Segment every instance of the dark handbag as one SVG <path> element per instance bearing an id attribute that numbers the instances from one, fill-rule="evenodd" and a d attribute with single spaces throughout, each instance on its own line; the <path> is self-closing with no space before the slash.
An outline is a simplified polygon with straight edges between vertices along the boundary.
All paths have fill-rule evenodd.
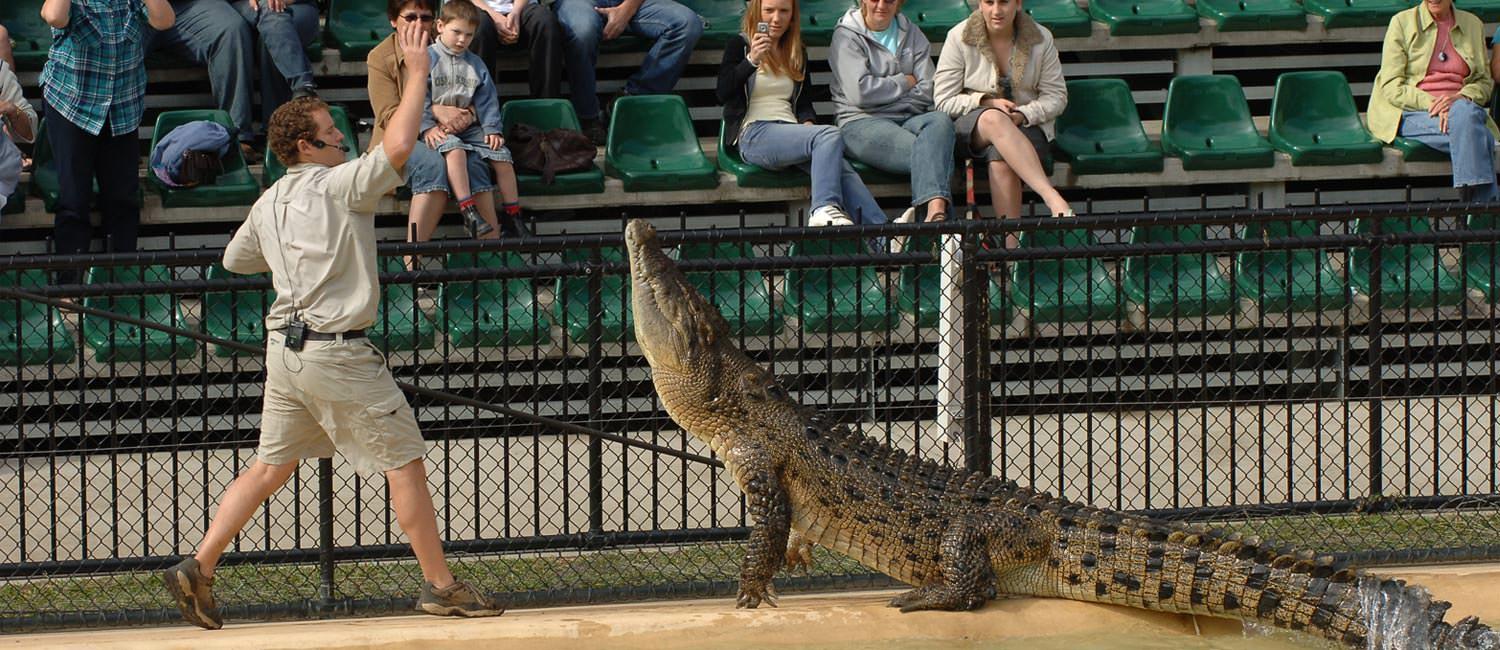
<path id="1" fill-rule="evenodd" d="M 217 151 L 189 150 L 183 153 L 182 163 L 176 180 L 184 187 L 193 187 L 201 185 L 212 185 L 224 171 L 222 160 Z"/>
<path id="2" fill-rule="evenodd" d="M 544 132 L 530 124 L 519 123 L 513 126 L 507 138 L 507 144 L 513 155 L 516 166 L 522 170 L 541 174 L 543 183 L 551 185 L 557 174 L 591 169 L 598 150 L 581 131 L 566 129 L 553 129 Z"/>

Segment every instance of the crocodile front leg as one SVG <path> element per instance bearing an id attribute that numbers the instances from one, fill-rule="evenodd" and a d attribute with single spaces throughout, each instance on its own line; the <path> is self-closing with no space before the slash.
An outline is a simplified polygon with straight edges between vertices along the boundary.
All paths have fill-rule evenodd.
<path id="1" fill-rule="evenodd" d="M 737 608 L 756 608 L 763 601 L 774 607 L 776 595 L 772 586 L 772 579 L 777 570 L 784 565 L 790 530 L 791 508 L 789 495 L 782 485 L 778 473 L 765 454 L 757 454 L 741 466 L 742 485 L 747 497 L 752 526 L 746 555 L 742 562 L 741 579 Z"/>

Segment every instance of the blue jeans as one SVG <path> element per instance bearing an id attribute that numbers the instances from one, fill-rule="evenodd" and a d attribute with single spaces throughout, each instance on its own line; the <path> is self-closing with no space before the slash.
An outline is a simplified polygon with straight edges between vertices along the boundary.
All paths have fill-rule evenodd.
<path id="1" fill-rule="evenodd" d="M 841 207 L 856 223 L 881 224 L 887 221 L 885 214 L 859 176 L 844 158 L 844 142 L 838 128 L 826 125 L 805 125 L 776 122 L 756 121 L 745 127 L 740 133 L 738 146 L 741 156 L 746 162 L 768 169 L 780 169 L 796 166 L 810 172 L 813 209 L 830 205 Z"/>
<path id="2" fill-rule="evenodd" d="M 672 0 L 644 0 L 626 28 L 625 32 L 654 41 L 639 69 L 626 81 L 625 92 L 629 94 L 659 94 L 671 91 L 679 79 L 703 30 L 703 20 L 692 10 Z M 571 100 L 580 119 L 591 120 L 600 117 L 600 107 L 597 95 L 595 71 L 605 18 L 594 9 L 618 6 L 622 0 L 556 0 L 553 8 L 563 32 L 564 59 L 570 84 Z"/>
<path id="3" fill-rule="evenodd" d="M 262 121 L 268 123 L 276 108 L 290 99 L 294 90 L 315 87 L 312 66 L 304 49 L 317 38 L 319 31 L 319 14 L 317 4 L 312 0 L 296 0 L 283 11 L 275 12 L 262 0 L 258 11 L 250 9 L 249 0 L 235 0 L 233 6 L 255 30 L 259 37 L 258 60 L 260 79 Z"/>
<path id="4" fill-rule="evenodd" d="M 446 164 L 442 154 L 427 146 L 425 142 L 419 142 L 414 148 L 406 164 L 406 183 L 411 189 L 413 195 L 434 192 L 441 192 L 452 195 L 451 187 L 449 183 Z M 494 187 L 490 163 L 473 151 L 467 153 L 467 165 L 471 195 L 492 191 Z"/>
<path id="5" fill-rule="evenodd" d="M 177 16 L 172 29 L 155 33 L 150 50 L 167 49 L 177 56 L 208 67 L 210 83 L 218 108 L 227 112 L 237 128 L 239 141 L 248 142 L 254 139 L 253 123 L 252 52 L 254 41 L 250 26 L 240 14 L 222 0 L 171 0 L 170 4 Z"/>
<path id="6" fill-rule="evenodd" d="M 1500 201 L 1500 187 L 1497 183 L 1493 156 L 1495 139 L 1487 126 L 1487 115 L 1485 109 L 1466 99 L 1459 99 L 1450 106 L 1446 134 L 1440 131 L 1438 120 L 1424 111 L 1404 111 L 1399 128 L 1399 134 L 1419 141 L 1428 146 L 1451 155 L 1453 186 L 1462 190 L 1467 200 L 1480 201 Z"/>
<path id="7" fill-rule="evenodd" d="M 934 111 L 910 117 L 901 122 L 869 117 L 845 123 L 842 127 L 846 147 L 851 157 L 886 172 L 910 175 L 912 206 L 921 206 L 934 199 L 942 198 L 951 204 L 950 182 L 954 168 L 954 123 L 944 112 Z"/>

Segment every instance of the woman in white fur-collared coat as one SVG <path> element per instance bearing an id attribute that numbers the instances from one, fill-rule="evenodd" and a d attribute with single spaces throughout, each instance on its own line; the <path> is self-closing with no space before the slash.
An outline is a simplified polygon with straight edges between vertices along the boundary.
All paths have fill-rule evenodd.
<path id="1" fill-rule="evenodd" d="M 934 76 L 934 94 L 937 107 L 955 119 L 956 145 L 959 155 L 986 162 L 995 214 L 1004 218 L 1021 216 L 1021 185 L 1023 181 L 1043 199 L 1052 215 L 1071 215 L 1069 204 L 1050 183 L 1040 162 L 1052 137 L 1054 123 L 1067 104 L 1067 92 L 1052 34 L 1021 11 L 1021 0 L 981 0 L 978 10 L 948 32 Z"/>

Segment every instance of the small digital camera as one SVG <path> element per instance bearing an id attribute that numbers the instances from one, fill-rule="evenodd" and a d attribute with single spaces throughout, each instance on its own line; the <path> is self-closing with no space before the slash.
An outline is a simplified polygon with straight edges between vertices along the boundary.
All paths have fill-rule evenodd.
<path id="1" fill-rule="evenodd" d="M 769 34 L 769 24 L 766 22 L 758 22 L 756 26 L 756 32 L 759 34 Z"/>

